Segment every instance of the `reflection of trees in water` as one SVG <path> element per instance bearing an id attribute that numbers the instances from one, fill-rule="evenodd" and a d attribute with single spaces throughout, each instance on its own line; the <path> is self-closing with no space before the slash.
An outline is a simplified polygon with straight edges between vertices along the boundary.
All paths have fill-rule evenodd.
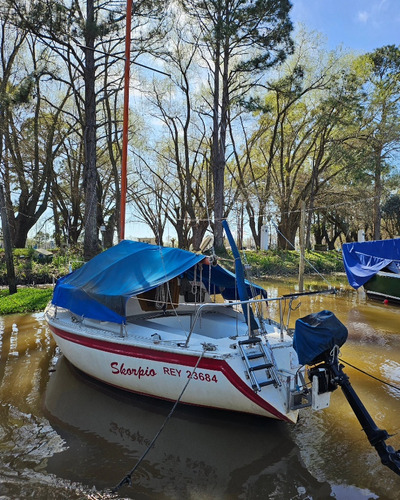
<path id="1" fill-rule="evenodd" d="M 33 314 L 5 316 L 1 318 L 3 324 L 0 355 L 0 393 L 1 401 L 8 402 L 24 412 L 36 414 L 41 395 L 44 391 L 48 380 L 50 363 L 55 353 L 55 344 L 40 317 Z"/>
<path id="2" fill-rule="evenodd" d="M 398 500 L 398 476 L 382 465 L 379 456 L 376 451 L 369 443 L 357 419 L 339 388 L 332 396 L 331 407 L 322 411 L 308 412 L 304 414 L 292 431 L 294 441 L 298 443 L 306 469 L 314 476 L 331 484 L 333 495 L 337 494 L 337 498 L 349 499 L 374 498 L 384 498 L 388 500 Z M 370 400 L 366 397 L 367 391 L 373 389 L 374 385 L 367 379 L 366 385 L 364 389 L 360 386 L 360 380 L 356 381 L 353 385 L 373 417 L 378 426 L 386 429 L 397 434 L 392 440 L 388 440 L 387 444 L 398 448 L 398 422 L 394 426 L 390 425 L 381 410 L 386 407 L 384 401 L 379 399 L 379 394 L 383 395 L 383 391 L 379 391 L 378 396 L 373 393 Z M 345 369 L 353 382 L 353 372 Z M 369 404 L 373 401 L 377 402 L 375 406 Z"/>
<path id="3" fill-rule="evenodd" d="M 42 415 L 41 406 L 42 397 L 48 378 L 49 367 L 54 354 L 55 347 L 41 321 L 34 315 L 11 315 L 0 318 L 1 345 L 0 352 L 0 442 L 1 449 L 0 460 L 0 495 L 7 495 L 3 498 L 26 498 L 34 493 L 36 498 L 49 498 L 54 494 L 54 498 L 63 498 L 61 492 L 58 497 L 57 489 L 48 478 L 43 478 L 40 471 L 45 469 L 49 457 L 63 449 L 64 443 Z M 65 486 L 61 489 L 65 491 Z"/>
<path id="4" fill-rule="evenodd" d="M 326 499 L 331 497 L 331 486 L 326 482 L 315 479 L 307 470 L 300 457 L 300 451 L 296 446 L 292 446 L 290 450 L 280 449 L 275 455 L 275 462 L 273 457 L 268 457 L 267 462 L 264 458 L 247 465 L 241 469 L 235 471 L 235 477 L 229 482 L 229 498 L 244 498 L 247 500 L 263 498 L 290 499 L 304 499 L 308 498 L 319 499 Z"/>
<path id="5" fill-rule="evenodd" d="M 7 318 L 3 317 L 0 317 L 0 320 L 2 324 L 1 333 L 1 338 L 0 361 L 0 390 L 2 387 L 5 374 L 6 366 L 10 351 L 11 335 L 11 330 L 8 326 Z"/>
<path id="6" fill-rule="evenodd" d="M 0 443 L 0 495 L 24 498 L 34 492 L 37 498 L 80 498 L 75 482 L 104 489 L 114 486 L 135 464 L 159 429 L 171 408 L 171 404 L 114 390 L 81 375 L 62 358 L 49 378 L 49 367 L 53 367 L 55 345 L 37 315 L 23 315 L 0 318 L 1 347 L 0 352 Z M 325 499 L 336 493 L 335 483 L 342 484 L 343 498 L 361 498 L 361 486 L 387 499 L 393 498 L 395 476 L 381 465 L 375 451 L 370 447 L 341 394 L 336 391 L 333 395 L 332 407 L 323 412 L 302 414 L 300 422 L 295 426 L 266 419 L 179 406 L 152 449 L 133 477 L 134 488 L 125 487 L 120 493 L 128 498 L 165 500 L 209 497 L 217 499 L 300 498 Z M 390 359 L 394 361 L 397 351 L 393 338 L 386 335 L 387 345 L 362 344 L 352 337 L 343 358 L 357 365 L 361 363 L 351 355 L 355 345 L 357 357 L 362 352 L 387 354 L 390 346 Z M 378 395 L 373 394 L 379 407 L 387 412 L 378 423 L 392 433 L 398 424 L 388 425 L 387 420 L 391 411 L 381 389 Z M 375 385 L 348 372 L 364 401 L 364 391 L 372 392 Z M 42 407 L 44 394 L 46 398 L 46 420 Z M 28 479 L 33 482 L 29 490 L 24 485 Z M 374 407 L 365 399 L 366 406 L 373 411 Z M 399 441 L 393 438 L 391 445 L 397 446 Z M 367 463 L 368 474 L 363 473 Z"/>

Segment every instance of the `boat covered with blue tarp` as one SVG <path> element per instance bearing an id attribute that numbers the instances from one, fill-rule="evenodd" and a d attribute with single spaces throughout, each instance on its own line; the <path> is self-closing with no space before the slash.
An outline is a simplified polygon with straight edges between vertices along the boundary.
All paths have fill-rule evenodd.
<path id="1" fill-rule="evenodd" d="M 394 238 L 396 239 L 379 240 L 364 242 L 347 243 L 342 246 L 343 255 L 343 260 L 349 284 L 356 289 L 364 285 L 374 277 L 378 272 L 386 270 L 395 275 L 400 274 L 400 238 Z"/>
<path id="2" fill-rule="evenodd" d="M 79 269 L 58 280 L 55 289 L 52 302 L 54 305 L 68 309 L 77 315 L 103 321 L 124 322 L 126 318 L 126 303 L 129 298 L 151 290 L 169 281 L 186 273 L 191 279 L 201 280 L 207 289 L 211 289 L 212 293 L 220 294 L 227 300 L 236 300 L 238 296 L 237 284 L 234 274 L 219 265 L 208 265 L 206 256 L 175 248 L 163 247 L 135 241 L 125 240 L 117 245 L 99 254 Z M 249 297 L 260 295 L 266 297 L 266 290 L 246 280 L 246 285 Z M 198 267 L 202 263 L 203 271 Z"/>

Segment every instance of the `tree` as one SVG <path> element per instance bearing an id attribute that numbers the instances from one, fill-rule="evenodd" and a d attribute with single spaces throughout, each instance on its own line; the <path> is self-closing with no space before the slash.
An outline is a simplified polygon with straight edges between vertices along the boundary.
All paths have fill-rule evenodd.
<path id="1" fill-rule="evenodd" d="M 292 27 L 289 17 L 291 5 L 288 0 L 259 0 L 252 2 L 241 0 L 181 0 L 188 15 L 196 22 L 192 23 L 200 29 L 202 55 L 208 72 L 209 99 L 205 96 L 205 112 L 209 113 L 212 124 L 211 156 L 210 161 L 213 175 L 214 193 L 214 237 L 216 249 L 223 247 L 222 221 L 224 217 L 224 181 L 227 156 L 227 137 L 229 121 L 233 119 L 233 106 L 240 103 L 255 84 L 259 81 L 266 69 L 270 68 L 283 61 L 292 48 L 290 34 Z"/>
<path id="2" fill-rule="evenodd" d="M 268 84 L 269 90 L 264 101 L 264 110 L 260 115 L 258 138 L 260 153 L 258 157 L 264 159 L 265 170 L 270 177 L 272 199 L 279 212 L 278 227 L 279 231 L 278 244 L 280 248 L 293 248 L 300 219 L 300 205 L 302 200 L 306 201 L 308 215 L 313 213 L 317 201 L 322 199 L 324 192 L 329 191 L 332 185 L 333 179 L 349 166 L 350 146 L 359 132 L 354 118 L 357 111 L 358 101 L 355 92 L 356 85 L 350 60 L 346 57 L 339 58 L 334 52 L 330 54 L 314 48 L 313 40 L 304 34 L 293 57 L 287 63 L 278 78 Z"/>
<path id="3" fill-rule="evenodd" d="M 181 25 L 181 19 L 177 16 L 172 23 L 169 40 L 164 50 L 159 53 L 171 75 L 169 82 L 162 82 L 153 85 L 149 98 L 154 108 L 153 114 L 160 122 L 165 132 L 156 144 L 158 163 L 162 165 L 161 175 L 157 175 L 157 169 L 153 167 L 153 176 L 158 178 L 152 185 L 157 185 L 161 182 L 166 185 L 162 189 L 166 197 L 164 209 L 169 220 L 177 232 L 179 247 L 198 250 L 209 223 L 207 215 L 207 206 L 210 202 L 209 183 L 209 163 L 204 160 L 209 146 L 206 127 L 199 110 L 198 80 L 198 68 L 196 64 L 198 55 L 198 47 L 194 44 L 187 46 L 186 40 L 188 36 L 187 29 Z M 164 174 L 170 169 L 170 175 Z"/>
<path id="4" fill-rule="evenodd" d="M 24 77 L 20 81 L 16 81 L 15 74 L 17 73 L 16 68 L 19 67 L 19 73 L 22 73 L 20 63 L 19 54 L 23 49 L 26 37 L 26 33 L 22 30 L 9 30 L 9 24 L 10 12 L 6 9 L 1 15 L 0 38 L 0 62 L 1 66 L 0 89 L 0 170 L 4 185 L 4 209 L 7 216 L 7 223 L 9 223 L 10 215 L 14 212 L 11 198 L 12 186 L 12 182 L 10 178 L 8 155 L 6 151 L 6 135 L 8 131 L 7 122 L 7 117 L 12 107 L 22 100 L 26 100 L 26 92 L 19 92 L 18 88 L 21 88 Z M 10 244 L 13 245 L 13 233 L 11 226 L 10 231 Z M 24 99 L 20 99 L 20 95 L 24 95 Z"/>
<path id="5" fill-rule="evenodd" d="M 57 244 L 62 245 L 61 236 L 68 245 L 77 246 L 79 238 L 83 229 L 83 214 L 84 208 L 82 186 L 82 171 L 84 163 L 83 159 L 84 155 L 83 145 L 80 134 L 72 132 L 73 128 L 66 122 L 65 127 L 69 132 L 64 139 L 59 160 L 54 167 L 54 172 L 52 188 L 52 203 Z"/>
<path id="6" fill-rule="evenodd" d="M 385 228 L 390 238 L 398 237 L 400 234 L 400 194 L 394 194 L 388 198 L 382 207 L 382 214 L 384 218 Z"/>
<path id="7" fill-rule="evenodd" d="M 51 87 L 48 82 L 54 69 L 54 65 L 45 50 L 39 46 L 37 38 L 9 26 L 9 19 L 5 17 L 1 32 L 1 56 L 3 89 L 0 107 L 2 116 L 1 125 L 1 169 L 4 181 L 13 245 L 24 248 L 28 233 L 47 208 L 50 195 L 53 164 L 58 153 L 59 136 L 56 131 L 59 118 L 63 105 L 62 96 L 60 101 L 58 111 L 53 112 L 46 97 Z"/>
<path id="8" fill-rule="evenodd" d="M 4 244 L 6 265 L 7 273 L 7 277 L 9 289 L 9 294 L 11 295 L 17 292 L 17 288 L 16 281 L 14 265 L 12 249 L 11 235 L 9 227 L 7 209 L 5 201 L 3 185 L 0 182 L 0 218 L 2 223 L 2 227 Z"/>
<path id="9" fill-rule="evenodd" d="M 111 0 L 98 5 L 92 0 L 86 0 L 86 9 L 78 2 L 65 2 L 61 0 L 52 0 L 30 4 L 17 0 L 8 0 L 18 15 L 22 26 L 39 37 L 42 43 L 49 47 L 65 64 L 65 68 L 68 76 L 65 80 L 65 84 L 73 87 L 76 109 L 77 121 L 83 132 L 84 156 L 83 185 L 85 197 L 84 228 L 84 255 L 87 260 L 99 251 L 99 222 L 103 218 L 98 216 L 99 205 L 98 176 L 96 159 L 97 151 L 97 135 L 98 129 L 97 118 L 98 104 L 103 95 L 100 85 L 110 68 L 119 64 L 121 59 L 124 35 L 121 24 L 125 17 Z M 142 0 L 133 5 L 135 22 L 133 29 L 138 34 L 134 42 L 136 57 L 159 33 L 159 24 L 152 25 L 150 30 L 146 30 L 146 26 L 159 17 L 160 9 L 165 4 L 156 0 Z M 122 72 L 116 82 L 110 82 L 109 91 L 114 92 L 121 88 Z M 107 40 L 108 52 L 102 51 Z"/>
<path id="10" fill-rule="evenodd" d="M 366 95 L 365 102 L 366 128 L 365 136 L 366 160 L 366 168 L 372 179 L 375 191 L 374 196 L 374 239 L 381 239 L 381 204 L 383 191 L 383 180 L 390 172 L 390 161 L 394 154 L 400 150 L 400 48 L 393 45 L 389 45 L 377 49 L 359 59 L 365 66 L 365 91 Z"/>
<path id="11" fill-rule="evenodd" d="M 241 208 L 244 206 L 247 214 L 250 228 L 256 247 L 260 249 L 260 242 L 261 228 L 264 223 L 266 216 L 266 211 L 271 195 L 271 165 L 266 158 L 266 152 L 260 139 L 264 132 L 262 128 L 249 133 L 247 131 L 247 124 L 240 118 L 243 138 L 242 148 L 237 147 L 235 137 L 239 134 L 230 127 L 230 135 L 233 151 L 234 161 L 227 164 L 227 168 L 231 179 L 231 191 L 234 190 L 233 183 L 237 186 L 235 194 L 231 196 L 231 201 L 232 205 L 237 201 L 241 201 Z M 243 214 L 241 209 L 239 217 L 242 225 L 243 223 Z M 241 243 L 237 246 L 241 247 Z M 240 233 L 243 232 L 241 228 Z"/>

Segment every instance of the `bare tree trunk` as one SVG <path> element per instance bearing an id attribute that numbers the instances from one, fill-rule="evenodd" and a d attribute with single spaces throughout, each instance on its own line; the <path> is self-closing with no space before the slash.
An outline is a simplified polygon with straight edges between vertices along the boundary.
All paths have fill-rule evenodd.
<path id="1" fill-rule="evenodd" d="M 304 278 L 305 256 L 305 218 L 306 220 L 305 213 L 305 202 L 303 199 L 301 202 L 301 211 L 299 239 L 300 249 L 299 277 L 299 292 L 304 292 Z"/>
<path id="2" fill-rule="evenodd" d="M 278 248 L 284 250 L 293 250 L 295 247 L 295 239 L 297 231 L 300 221 L 300 216 L 296 211 L 285 216 L 281 216 L 281 221 L 278 225 Z"/>
<path id="3" fill-rule="evenodd" d="M 375 162 L 374 187 L 374 240 L 378 240 L 381 239 L 381 211 L 380 207 L 382 192 L 381 164 L 381 149 L 376 151 Z"/>
<path id="4" fill-rule="evenodd" d="M 85 93 L 85 125 L 84 134 L 85 156 L 84 181 L 85 197 L 85 223 L 84 246 L 84 259 L 88 260 L 98 253 L 99 249 L 97 225 L 97 176 L 96 153 L 96 107 L 95 84 L 95 66 L 94 43 L 94 34 L 93 30 L 95 25 L 94 14 L 94 0 L 87 0 L 87 7 L 86 38 Z"/>
<path id="5" fill-rule="evenodd" d="M 7 211 L 4 194 L 3 186 L 4 185 L 0 184 L 0 205 L 4 244 L 6 262 L 7 272 L 7 277 L 9 285 L 9 291 L 10 295 L 17 292 L 15 273 L 12 250 L 11 236 L 9 227 Z"/>
<path id="6" fill-rule="evenodd" d="M 213 175 L 214 189 L 214 246 L 217 250 L 223 248 L 223 233 L 222 222 L 224 206 L 224 199 L 223 195 L 224 185 L 224 176 L 225 160 L 221 153 L 221 140 L 219 132 L 219 123 L 220 119 L 219 106 L 220 76 L 221 42 L 217 38 L 215 52 L 213 102 L 213 128 L 211 152 L 211 162 Z"/>

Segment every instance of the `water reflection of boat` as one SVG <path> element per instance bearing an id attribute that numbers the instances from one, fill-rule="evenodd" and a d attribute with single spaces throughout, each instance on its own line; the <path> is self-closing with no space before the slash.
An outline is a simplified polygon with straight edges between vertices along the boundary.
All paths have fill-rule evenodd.
<path id="1" fill-rule="evenodd" d="M 150 498 L 259 498 L 269 498 L 274 494 L 281 498 L 296 498 L 300 490 L 310 498 L 329 498 L 331 491 L 329 484 L 317 481 L 305 468 L 300 457 L 300 451 L 292 440 L 286 423 L 274 421 L 266 428 L 262 418 L 188 407 L 178 407 L 153 448 L 133 478 L 134 498 L 149 498 L 149 490 L 154 495 Z M 162 424 L 171 407 L 169 403 L 109 389 L 89 379 L 74 368 L 62 356 L 50 378 L 46 391 L 45 401 L 46 415 L 52 425 L 66 441 L 68 449 L 48 459 L 48 472 L 86 484 L 93 482 L 100 489 L 112 487 L 143 453 Z"/>
<path id="2" fill-rule="evenodd" d="M 385 299 L 397 302 L 400 302 L 400 238 L 375 241 L 348 243 L 343 245 L 343 259 L 347 276 L 351 286 L 356 289 L 363 286 L 366 292 L 367 296 L 377 299 Z"/>

